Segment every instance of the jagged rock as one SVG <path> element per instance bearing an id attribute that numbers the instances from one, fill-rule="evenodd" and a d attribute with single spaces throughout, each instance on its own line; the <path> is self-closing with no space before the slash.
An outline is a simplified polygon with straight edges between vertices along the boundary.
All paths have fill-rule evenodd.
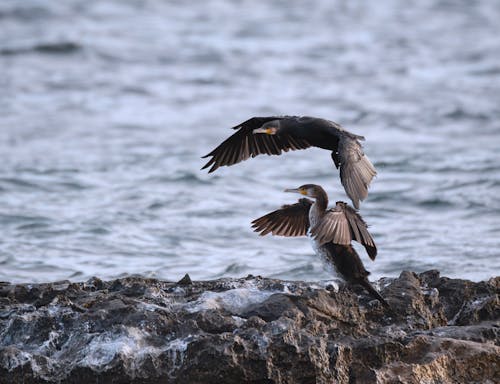
<path id="1" fill-rule="evenodd" d="M 188 285 L 192 284 L 192 281 L 189 275 L 189 274 L 186 273 L 184 277 L 176 283 L 179 285 Z"/>
<path id="2" fill-rule="evenodd" d="M 105 282 L 96 277 L 84 283 L 59 282 L 48 284 L 0 284 L 0 383 L 245 383 L 500 383 L 500 304 L 499 299 L 500 277 L 477 283 L 440 277 L 438 271 L 429 271 L 419 275 L 405 271 L 396 279 L 385 278 L 376 283 L 394 311 L 387 311 L 361 289 L 342 286 L 339 291 L 326 283 L 308 283 L 252 277 L 199 282 L 186 277 L 177 283 L 134 277 Z"/>

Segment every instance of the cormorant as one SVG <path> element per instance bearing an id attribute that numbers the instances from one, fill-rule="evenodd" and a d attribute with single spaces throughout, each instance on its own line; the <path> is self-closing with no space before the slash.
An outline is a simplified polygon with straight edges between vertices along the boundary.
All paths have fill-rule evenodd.
<path id="1" fill-rule="evenodd" d="M 210 167 L 209 173 L 214 171 L 221 166 L 229 166 L 261 154 L 274 155 L 279 155 L 284 151 L 304 149 L 314 147 L 331 150 L 331 156 L 337 169 L 340 168 L 340 178 L 347 194 L 353 203 L 354 207 L 359 208 L 359 203 L 366 198 L 371 180 L 376 174 L 376 170 L 362 149 L 360 142 L 365 137 L 353 134 L 345 130 L 337 123 L 324 119 L 312 117 L 282 116 L 271 116 L 269 117 L 254 117 L 234 127 L 236 132 L 203 158 L 212 157 L 202 169 Z"/>
<path id="2" fill-rule="evenodd" d="M 285 192 L 295 192 L 314 199 L 301 198 L 297 203 L 283 206 L 279 209 L 257 219 L 251 222 L 255 232 L 259 232 L 261 236 L 269 234 L 292 237 L 308 235 L 312 241 L 313 247 L 317 254 L 325 258 L 327 262 L 332 263 L 339 274 L 349 283 L 362 285 L 373 297 L 378 299 L 385 307 L 390 308 L 388 304 L 375 288 L 371 285 L 368 279 L 369 272 L 365 268 L 358 254 L 351 244 L 352 239 L 364 246 L 370 258 L 374 260 L 377 253 L 377 249 L 373 239 L 367 229 L 367 225 L 357 211 L 344 202 L 338 201 L 333 209 L 328 209 L 328 196 L 321 186 L 312 184 L 307 184 L 295 189 L 286 189 Z"/>

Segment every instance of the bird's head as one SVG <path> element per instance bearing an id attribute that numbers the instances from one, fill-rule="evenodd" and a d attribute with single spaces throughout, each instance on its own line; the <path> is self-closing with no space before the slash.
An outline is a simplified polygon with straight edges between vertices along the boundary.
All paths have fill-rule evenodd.
<path id="1" fill-rule="evenodd" d="M 262 126 L 258 128 L 253 130 L 253 134 L 262 134 L 273 135 L 278 134 L 281 128 L 281 121 L 279 120 L 273 120 L 263 124 Z"/>
<path id="2" fill-rule="evenodd" d="M 291 189 L 286 189 L 283 191 L 287 192 L 298 193 L 308 197 L 315 198 L 322 192 L 324 193 L 323 189 L 319 186 L 314 184 L 306 184 L 297 188 Z"/>

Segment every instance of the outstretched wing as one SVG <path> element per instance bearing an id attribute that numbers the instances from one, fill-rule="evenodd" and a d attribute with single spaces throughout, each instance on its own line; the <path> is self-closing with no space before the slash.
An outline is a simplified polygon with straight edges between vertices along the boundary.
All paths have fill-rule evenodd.
<path id="1" fill-rule="evenodd" d="M 363 151 L 359 140 L 365 140 L 362 136 L 353 135 L 346 132 L 340 136 L 338 147 L 338 153 L 332 153 L 332 157 L 338 169 L 340 165 L 340 177 L 347 194 L 352 201 L 355 208 L 359 209 L 359 202 L 365 199 L 368 194 L 368 188 L 373 178 L 377 173 L 373 165 Z"/>
<path id="2" fill-rule="evenodd" d="M 319 243 L 324 244 L 330 242 L 343 245 L 349 245 L 353 239 L 364 246 L 370 258 L 374 260 L 378 252 L 373 239 L 368 230 L 368 226 L 356 210 L 352 208 L 343 202 L 337 202 L 334 208 L 326 212 L 321 221 L 311 228 L 311 234 Z"/>
<path id="3" fill-rule="evenodd" d="M 240 162 L 246 160 L 250 157 L 254 157 L 261 154 L 274 155 L 279 155 L 283 151 L 305 149 L 311 146 L 306 140 L 297 138 L 290 135 L 283 134 L 277 135 L 254 134 L 253 130 L 259 128 L 265 123 L 273 120 L 284 119 L 289 117 L 269 116 L 271 117 L 254 117 L 234 127 L 238 131 L 224 141 L 211 152 L 202 158 L 213 157 L 204 165 L 203 169 L 210 167 L 209 173 L 214 171 L 221 166 L 229 166 Z"/>
<path id="4" fill-rule="evenodd" d="M 277 235 L 290 237 L 306 235 L 309 227 L 309 210 L 313 202 L 308 199 L 302 198 L 297 203 L 283 206 L 279 209 L 257 219 L 252 222 L 252 228 L 262 236 L 272 233 L 272 235 Z"/>

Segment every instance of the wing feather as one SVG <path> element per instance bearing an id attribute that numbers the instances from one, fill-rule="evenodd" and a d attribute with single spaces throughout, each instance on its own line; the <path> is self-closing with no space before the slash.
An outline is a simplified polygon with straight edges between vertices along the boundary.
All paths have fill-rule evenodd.
<path id="1" fill-rule="evenodd" d="M 353 239 L 364 246 L 370 258 L 374 260 L 377 253 L 377 249 L 374 241 L 368 230 L 368 226 L 356 210 L 352 208 L 343 202 L 337 202 L 335 207 L 326 212 L 321 221 L 311 228 L 311 235 L 321 244 L 332 242 L 333 243 L 343 245 L 349 245 Z"/>
<path id="2" fill-rule="evenodd" d="M 368 194 L 368 188 L 372 180 L 377 173 L 373 165 L 363 151 L 361 143 L 359 141 L 363 137 L 350 134 L 344 131 L 339 140 L 338 147 L 338 153 L 331 157 L 338 160 L 340 168 L 340 174 L 341 182 L 345 189 L 347 194 L 352 201 L 355 208 L 359 208 L 360 201 L 364 200 Z"/>
<path id="3" fill-rule="evenodd" d="M 272 116 L 268 117 L 254 117 L 234 127 L 237 131 L 209 153 L 202 158 L 211 157 L 202 169 L 210 168 L 208 172 L 210 173 L 222 166 L 229 166 L 262 154 L 273 155 L 279 155 L 284 151 L 306 149 L 312 145 L 304 139 L 295 138 L 289 135 L 276 135 L 254 134 L 253 130 L 260 127 L 265 123 L 269 121 L 287 118 L 288 117 Z"/>
<path id="4" fill-rule="evenodd" d="M 309 210 L 313 202 L 311 200 L 303 198 L 294 204 L 281 206 L 281 208 L 252 221 L 252 228 L 262 236 L 272 233 L 274 235 L 285 236 L 289 237 L 306 235 L 309 227 Z"/>

